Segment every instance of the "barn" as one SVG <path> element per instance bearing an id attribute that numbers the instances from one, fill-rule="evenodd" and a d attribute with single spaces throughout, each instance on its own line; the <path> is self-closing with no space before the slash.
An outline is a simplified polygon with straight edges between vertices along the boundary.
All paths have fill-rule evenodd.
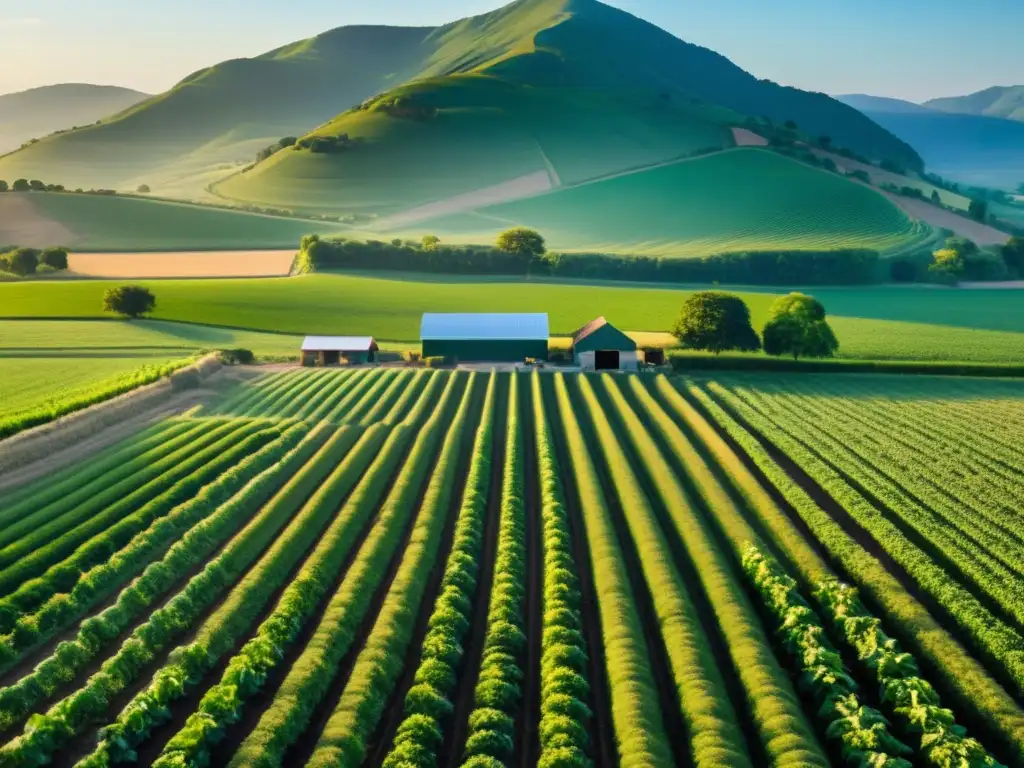
<path id="1" fill-rule="evenodd" d="M 520 362 L 528 358 L 546 360 L 548 356 L 549 322 L 547 313 L 425 313 L 422 318 L 421 331 L 422 353 L 424 357 L 444 357 L 466 362 Z"/>
<path id="2" fill-rule="evenodd" d="M 378 345 L 372 337 L 326 336 L 306 336 L 301 347 L 303 365 L 339 365 L 343 359 L 351 364 L 361 364 L 377 362 Z"/>
<path id="3" fill-rule="evenodd" d="M 627 335 L 613 326 L 603 317 L 599 317 L 576 331 L 573 340 L 573 357 L 575 364 L 586 370 L 635 370 L 638 366 L 637 344 Z"/>

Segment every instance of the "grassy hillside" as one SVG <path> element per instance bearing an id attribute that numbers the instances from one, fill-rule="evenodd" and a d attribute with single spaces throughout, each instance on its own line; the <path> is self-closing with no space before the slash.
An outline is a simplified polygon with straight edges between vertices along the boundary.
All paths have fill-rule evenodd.
<path id="1" fill-rule="evenodd" d="M 871 248 L 883 251 L 907 248 L 932 236 L 928 227 L 913 223 L 884 197 L 865 187 L 770 152 L 756 149 L 740 149 L 564 189 L 535 198 L 494 206 L 468 214 L 445 217 L 416 225 L 419 231 L 435 231 L 444 238 L 477 242 L 492 242 L 498 232 L 512 225 L 528 226 L 544 232 L 554 249 L 597 252 L 628 252 L 667 257 L 682 257 L 743 250 Z"/>
<path id="2" fill-rule="evenodd" d="M 131 188 L 143 182 L 162 194 L 202 197 L 208 184 L 251 161 L 258 150 L 283 136 L 306 133 L 376 94 L 444 103 L 445 114 L 432 125 L 397 117 L 410 125 L 391 125 L 381 116 L 342 116 L 326 132 L 351 134 L 366 142 L 344 160 L 324 154 L 305 158 L 290 150 L 249 176 L 226 183 L 220 191 L 228 196 L 314 210 L 353 205 L 350 190 L 370 179 L 387 179 L 404 192 L 376 201 L 379 191 L 370 187 L 371 202 L 354 208 L 387 212 L 405 204 L 408 196 L 427 201 L 474 190 L 472 185 L 550 161 L 572 180 L 685 155 L 697 138 L 706 139 L 698 148 L 722 147 L 724 139 L 705 122 L 736 120 L 747 114 L 797 122 L 811 135 L 829 134 L 839 144 L 915 167 L 921 162 L 912 149 L 852 109 L 825 97 L 760 81 L 717 54 L 683 42 L 652 25 L 593 0 L 519 0 L 502 9 L 435 29 L 344 27 L 252 59 L 229 61 L 190 76 L 173 89 L 88 128 L 44 141 L 0 161 L 0 176 L 33 176 L 73 186 Z M 664 105 L 690 105 L 716 105 L 699 111 L 693 129 L 679 125 L 686 116 Z M 487 75 L 471 88 L 449 87 L 450 79 L 466 75 Z M 455 179 L 436 173 L 436 167 L 471 167 Z M 434 151 L 447 160 L 445 165 L 421 159 Z"/>
<path id="3" fill-rule="evenodd" d="M 311 233 L 329 234 L 338 232 L 338 225 L 244 213 L 221 209 L 137 198 L 53 193 L 17 195 L 11 193 L 0 200 L 0 242 L 44 247 L 56 244 L 53 224 L 57 222 L 61 244 L 82 251 L 187 250 L 296 247 L 302 236 Z M 19 203 L 18 220 L 3 215 L 8 203 Z"/>
<path id="4" fill-rule="evenodd" d="M 896 100 L 871 97 L 844 96 L 838 98 L 859 109 L 874 121 L 913 146 L 920 152 L 929 170 L 952 180 L 971 185 L 1015 190 L 1024 180 L 1024 122 L 973 114 L 956 114 Z"/>
<path id="5" fill-rule="evenodd" d="M 319 275 L 292 279 L 163 281 L 147 283 L 157 296 L 157 318 L 290 333 L 371 334 L 382 340 L 416 344 L 421 314 L 426 311 L 538 311 L 550 313 L 552 333 L 568 334 L 600 313 L 625 330 L 668 331 L 690 290 L 650 286 L 494 280 L 434 280 L 415 276 Z M 1019 312 L 1020 290 L 862 289 L 818 289 L 813 292 L 825 302 L 842 345 L 841 356 L 852 358 L 949 360 L 988 362 L 1024 362 L 1024 316 Z M 76 283 L 0 283 L 0 317 L 101 317 L 101 295 L 110 283 L 94 281 Z M 756 325 L 763 324 L 775 292 L 744 291 Z"/>
<path id="6" fill-rule="evenodd" d="M 147 94 L 125 88 L 82 84 L 59 84 L 0 96 L 0 154 L 14 150 L 30 140 L 41 138 L 57 131 L 86 125 L 123 110 L 148 98 Z"/>
<path id="7" fill-rule="evenodd" d="M 421 46 L 430 29 L 387 27 L 349 27 L 331 31 L 251 59 L 231 60 L 195 73 L 171 89 L 88 128 L 46 140 L 0 161 L 0 177 L 29 176 L 44 178 L 70 186 L 131 188 L 143 182 L 164 193 L 160 185 L 179 184 L 183 165 L 191 177 L 221 166 L 221 176 L 234 164 L 251 162 L 259 149 L 286 135 L 302 134 L 346 108 L 412 75 L 419 68 L 423 53 Z"/>
<path id="8" fill-rule="evenodd" d="M 1024 121 L 1024 84 L 1006 87 L 993 87 L 966 96 L 942 98 L 926 102 L 924 106 L 937 110 L 946 112 L 988 116 L 1020 121 Z"/>

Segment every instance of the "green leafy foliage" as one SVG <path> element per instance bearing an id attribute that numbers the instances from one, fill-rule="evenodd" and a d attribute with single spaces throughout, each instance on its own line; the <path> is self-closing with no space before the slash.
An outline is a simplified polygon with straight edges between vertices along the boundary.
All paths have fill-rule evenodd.
<path id="1" fill-rule="evenodd" d="M 763 332 L 765 352 L 770 355 L 780 356 L 791 355 L 795 361 L 801 357 L 822 358 L 833 357 L 839 348 L 839 343 L 826 318 L 824 306 L 814 298 L 800 293 L 792 293 L 776 300 L 770 310 L 770 315 Z"/>
<path id="2" fill-rule="evenodd" d="M 680 318 L 673 331 L 684 348 L 708 351 L 718 354 L 724 351 L 755 351 L 760 349 L 761 343 L 751 324 L 749 309 L 739 296 L 715 291 L 693 293 L 684 303 Z"/>

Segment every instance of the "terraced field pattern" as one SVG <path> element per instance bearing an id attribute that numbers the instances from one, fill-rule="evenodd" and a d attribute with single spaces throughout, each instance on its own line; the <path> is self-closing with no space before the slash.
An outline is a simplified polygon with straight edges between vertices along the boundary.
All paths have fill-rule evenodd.
<path id="1" fill-rule="evenodd" d="M 830 375 L 686 378 L 533 372 L 291 369 L 264 374 L 0 500 L 0 766 L 349 766 L 505 768 L 595 766 L 995 766 L 1024 762 L 1024 542 L 1019 517 L 1024 495 L 1024 387 L 1013 381 Z"/>

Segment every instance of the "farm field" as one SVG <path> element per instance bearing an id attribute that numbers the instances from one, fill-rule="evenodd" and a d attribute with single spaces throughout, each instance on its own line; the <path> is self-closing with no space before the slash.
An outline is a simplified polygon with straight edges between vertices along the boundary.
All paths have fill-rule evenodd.
<path id="1" fill-rule="evenodd" d="M 313 233 L 336 234 L 343 229 L 342 225 L 262 215 L 203 206 L 130 197 L 55 193 L 18 193 L 4 196 L 0 201 L 0 242 L 39 247 L 63 245 L 78 251 L 151 251 L 295 248 L 302 236 Z"/>
<path id="2" fill-rule="evenodd" d="M 548 194 L 418 223 L 418 232 L 432 231 L 447 239 L 457 238 L 470 242 L 492 242 L 498 233 L 516 224 L 543 231 L 555 249 L 602 253 L 631 253 L 672 258 L 751 250 L 867 248 L 885 252 L 925 246 L 935 238 L 929 225 L 915 223 L 878 192 L 764 150 L 743 148 L 556 190 Z"/>
<path id="3" fill-rule="evenodd" d="M 693 289 L 640 284 L 490 280 L 478 278 L 436 278 L 418 274 L 323 274 L 286 279 L 143 281 L 157 296 L 156 319 L 222 327 L 204 330 L 199 326 L 163 326 L 170 335 L 183 334 L 188 346 L 256 348 L 284 341 L 270 336 L 232 343 L 238 328 L 289 334 L 365 334 L 399 346 L 416 345 L 422 312 L 522 311 L 550 312 L 552 334 L 568 335 L 600 313 L 627 331 L 667 332 L 673 327 L 683 302 Z M 935 360 L 981 362 L 1024 362 L 1024 314 L 1019 311 L 1021 291 L 867 287 L 807 289 L 824 302 L 841 343 L 840 357 L 855 359 Z M 0 283 L 0 318 L 102 318 L 102 295 L 109 281 L 38 282 Z M 770 289 L 736 289 L 750 306 L 755 326 L 762 326 L 776 294 Z"/>
<path id="4" fill-rule="evenodd" d="M 1012 522 L 1022 499 L 1024 386 L 1016 382 L 867 376 L 727 376 L 693 380 L 660 376 L 326 369 L 275 372 L 242 383 L 192 414 L 167 419 L 0 502 L 0 765 L 309 766 L 789 765 L 998 766 L 1024 762 L 1024 680 L 1017 660 L 1024 630 L 1019 593 L 1023 541 Z"/>
<path id="5" fill-rule="evenodd" d="M 225 251 L 141 253 L 71 253 L 69 259 L 69 271 L 75 275 L 94 278 L 207 278 L 230 277 L 282 277 L 290 273 L 295 256 L 294 250 L 272 251 Z"/>

